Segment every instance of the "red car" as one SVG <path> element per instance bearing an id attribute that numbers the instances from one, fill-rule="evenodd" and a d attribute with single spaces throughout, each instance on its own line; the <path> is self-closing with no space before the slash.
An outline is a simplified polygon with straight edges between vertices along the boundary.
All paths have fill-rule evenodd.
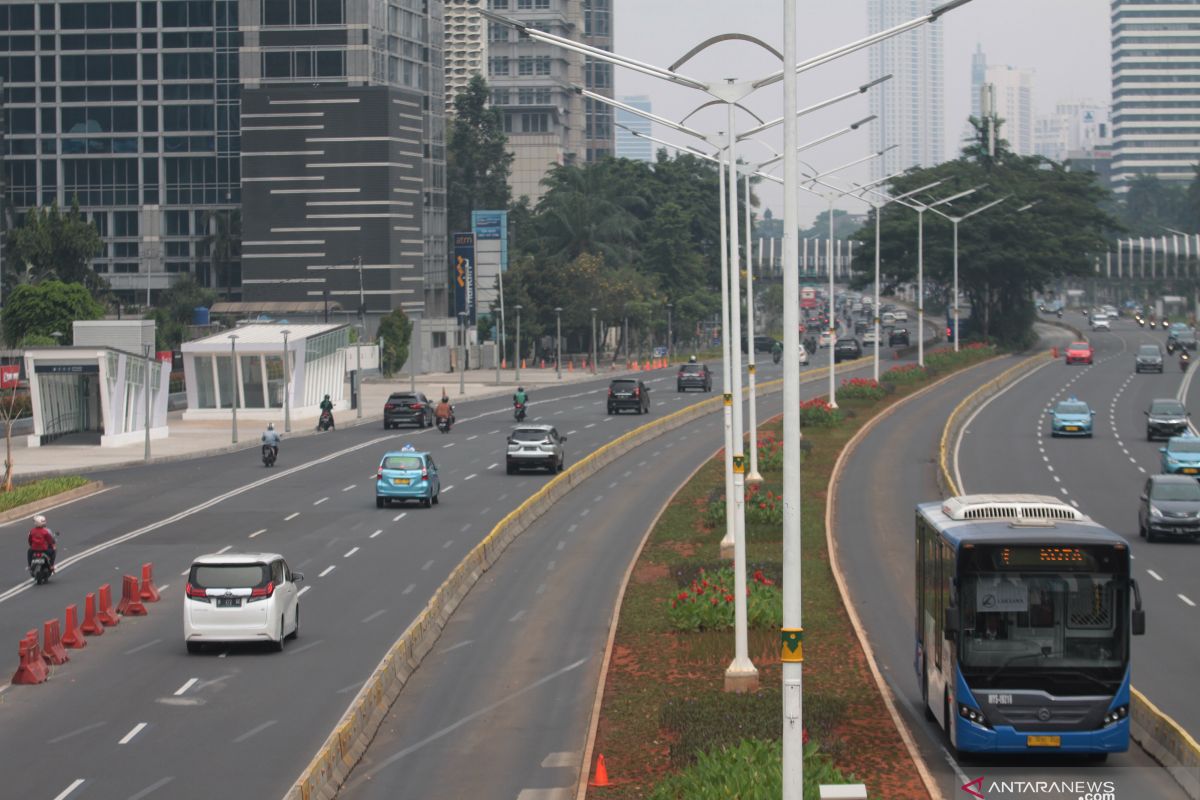
<path id="1" fill-rule="evenodd" d="M 1067 347 L 1065 353 L 1065 360 L 1066 364 L 1080 363 L 1089 365 L 1093 364 L 1094 355 L 1094 351 L 1089 342 L 1074 342 Z"/>

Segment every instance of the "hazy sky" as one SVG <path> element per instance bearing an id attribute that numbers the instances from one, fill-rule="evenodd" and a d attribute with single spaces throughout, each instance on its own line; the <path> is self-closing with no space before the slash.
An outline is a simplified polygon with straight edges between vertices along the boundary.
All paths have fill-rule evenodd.
<path id="1" fill-rule="evenodd" d="M 1035 69 L 1034 102 L 1037 112 L 1049 112 L 1060 102 L 1090 99 L 1108 103 L 1111 95 L 1109 4 L 1100 0 L 976 0 L 936 22 L 944 28 L 946 158 L 955 156 L 970 109 L 970 60 L 977 44 L 982 46 L 989 63 Z M 718 34 L 733 32 L 755 35 L 782 51 L 782 2 L 778 0 L 614 0 L 614 51 L 636 59 L 667 67 L 701 41 Z M 798 0 L 798 55 L 801 59 L 867 36 L 866 0 Z M 751 79 L 777 71 L 780 62 L 753 44 L 735 41 L 719 44 L 679 68 L 679 72 L 702 80 Z M 707 100 L 707 96 L 617 66 L 614 85 L 617 95 L 649 94 L 656 114 L 678 121 Z M 868 79 L 868 62 L 865 50 L 800 76 L 799 107 L 851 90 Z M 803 118 L 799 138 L 802 143 L 841 128 L 869 113 L 865 95 Z M 864 129 L 807 152 L 804 157 L 820 170 L 840 165 L 870 152 L 869 136 Z M 744 103 L 765 120 L 777 118 L 782 112 L 781 83 L 753 95 Z M 702 110 L 688 124 L 708 134 L 725 130 L 725 107 Z M 766 206 L 782 216 L 782 193 L 766 185 L 758 190 Z M 825 204 L 813 197 L 801 200 L 801 222 L 804 227 Z M 755 162 L 771 158 L 771 152 L 761 145 L 747 144 L 742 155 Z M 656 126 L 654 136 L 683 145 L 690 138 Z M 765 140 L 776 152 L 782 147 L 782 132 Z M 753 126 L 752 118 L 742 114 L 736 123 L 739 131 Z M 869 174 L 865 169 L 840 173 L 861 181 Z M 853 212 L 866 210 L 852 200 L 841 206 Z"/>

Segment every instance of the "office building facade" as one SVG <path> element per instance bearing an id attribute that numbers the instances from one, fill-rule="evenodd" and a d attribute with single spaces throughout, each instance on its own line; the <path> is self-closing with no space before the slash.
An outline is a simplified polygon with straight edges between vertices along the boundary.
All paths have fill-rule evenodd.
<path id="1" fill-rule="evenodd" d="M 944 160 L 944 90 L 942 25 L 926 25 L 876 45 L 869 50 L 869 69 L 872 80 L 891 73 L 892 79 L 869 92 L 870 111 L 878 117 L 870 125 L 872 150 L 878 151 L 896 145 L 895 149 L 871 162 L 872 177 L 876 179 L 916 166 L 932 167 Z M 871 33 L 884 30 L 930 12 L 937 3 L 933 0 L 868 0 L 868 26 Z"/>
<path id="2" fill-rule="evenodd" d="M 1112 170 L 1114 189 L 1120 194 L 1137 175 L 1149 174 L 1170 182 L 1189 182 L 1196 177 L 1196 164 L 1200 162 L 1200 121 L 1195 112 L 1200 103 L 1200 2 L 1193 0 L 1157 0 L 1153 3 L 1115 0 L 1111 4 L 1113 103 L 1112 110 L 1113 153 Z"/>
<path id="3" fill-rule="evenodd" d="M 615 151 L 614 110 L 612 106 L 589 98 L 584 98 L 585 129 L 584 136 L 585 159 L 590 162 L 613 156 Z M 612 51 L 612 0 L 582 0 L 583 12 L 583 43 L 607 51 Z M 614 96 L 614 66 L 610 63 L 589 57 L 584 59 L 584 87 L 611 100 Z"/>
<path id="4" fill-rule="evenodd" d="M 1032 70 L 1002 65 L 987 65 L 985 82 L 994 88 L 995 113 L 1001 121 L 1000 136 L 1007 141 L 1011 150 L 1018 155 L 1034 155 L 1034 132 L 1035 124 L 1033 98 L 1034 94 L 1034 74 Z"/>
<path id="5" fill-rule="evenodd" d="M 629 111 L 618 109 L 615 115 L 617 125 L 615 150 L 617 157 L 649 162 L 653 161 L 654 155 L 653 143 L 648 139 L 638 136 L 634 132 L 648 136 L 652 134 L 652 124 L 650 120 Z M 621 97 L 620 99 L 624 104 L 648 113 L 653 112 L 650 97 L 643 95 Z"/>

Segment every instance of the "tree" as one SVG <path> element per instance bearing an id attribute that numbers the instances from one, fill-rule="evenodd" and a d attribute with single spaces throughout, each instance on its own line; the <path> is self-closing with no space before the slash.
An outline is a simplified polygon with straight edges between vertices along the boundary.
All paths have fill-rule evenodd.
<path id="1" fill-rule="evenodd" d="M 206 226 L 209 232 L 202 242 L 202 247 L 208 254 L 218 286 L 224 285 L 225 300 L 229 300 L 231 295 L 232 274 L 233 265 L 241 259 L 242 229 L 241 211 L 237 209 L 219 209 L 206 212 Z"/>
<path id="2" fill-rule="evenodd" d="M 11 283 L 39 283 L 46 280 L 102 285 L 103 281 L 96 276 L 90 265 L 91 259 L 102 253 L 102 242 L 96 226 L 85 219 L 75 203 L 65 214 L 54 204 L 46 208 L 32 208 L 25 214 L 21 224 L 8 232 L 5 269 Z"/>
<path id="3" fill-rule="evenodd" d="M 385 376 L 390 377 L 403 366 L 408 359 L 412 330 L 412 323 L 402 309 L 394 309 L 390 314 L 381 319 L 377 332 L 381 347 L 381 370 Z"/>
<path id="4" fill-rule="evenodd" d="M 6 340 L 11 343 L 17 343 L 31 334 L 50 335 L 56 332 L 62 333 L 62 344 L 70 344 L 72 340 L 72 322 L 76 320 L 92 320 L 102 318 L 105 308 L 97 302 L 83 285 L 78 283 L 66 283 L 56 280 L 48 280 L 37 284 L 25 284 L 15 287 L 6 298 L 3 320 L 3 327 Z"/>
<path id="5" fill-rule="evenodd" d="M 4 427 L 6 446 L 6 453 L 3 478 L 0 484 L 0 491 L 11 492 L 13 488 L 14 465 L 12 450 L 12 435 L 14 423 L 28 410 L 28 394 L 19 394 L 16 386 L 0 389 L 0 422 Z"/>
<path id="6" fill-rule="evenodd" d="M 634 211 L 645 212 L 646 205 L 639 195 L 623 191 L 632 188 L 629 184 L 613 180 L 612 160 L 587 164 L 553 167 L 542 181 L 547 190 L 536 207 L 541 254 L 559 263 L 566 263 L 586 253 L 602 255 L 611 263 L 630 263 L 640 222 Z"/>
<path id="7" fill-rule="evenodd" d="M 146 317 L 156 320 L 156 346 L 158 350 L 177 350 L 184 340 L 195 309 L 199 307 L 210 307 L 216 299 L 215 291 L 199 285 L 191 275 L 187 274 L 181 276 L 173 282 L 169 289 L 160 296 L 158 306 Z"/>
<path id="8" fill-rule="evenodd" d="M 513 154 L 507 151 L 507 137 L 504 132 L 501 111 L 489 106 L 489 88 L 483 76 L 475 75 L 454 100 L 455 111 L 447 134 L 446 168 L 447 194 L 447 221 L 451 232 L 470 230 L 472 210 L 501 210 L 508 208 L 511 196 L 508 181 Z"/>
<path id="9" fill-rule="evenodd" d="M 1162 236 L 1164 227 L 1189 230 L 1195 226 L 1195 217 L 1189 213 L 1189 188 L 1177 182 L 1165 182 L 1153 175 L 1137 175 L 1131 182 L 1122 202 L 1118 208 L 1120 218 L 1126 228 L 1138 235 Z"/>

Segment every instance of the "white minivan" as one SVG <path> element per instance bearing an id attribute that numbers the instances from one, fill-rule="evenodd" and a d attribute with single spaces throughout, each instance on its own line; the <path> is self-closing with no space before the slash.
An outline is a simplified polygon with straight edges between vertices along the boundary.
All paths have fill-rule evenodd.
<path id="1" fill-rule="evenodd" d="M 1110 321 L 1108 315 L 1102 312 L 1098 312 L 1091 315 L 1090 319 L 1092 331 L 1097 331 L 1102 330 L 1107 331 L 1111 331 Z"/>
<path id="2" fill-rule="evenodd" d="M 277 651 L 282 650 L 285 639 L 297 636 L 299 629 L 299 593 L 296 583 L 305 579 L 302 573 L 291 571 L 281 555 L 269 553 L 228 553 L 201 556 L 195 559 L 188 573 L 183 608 L 184 637 L 189 654 L 199 652 L 205 643 L 251 642 L 266 641 Z"/>

